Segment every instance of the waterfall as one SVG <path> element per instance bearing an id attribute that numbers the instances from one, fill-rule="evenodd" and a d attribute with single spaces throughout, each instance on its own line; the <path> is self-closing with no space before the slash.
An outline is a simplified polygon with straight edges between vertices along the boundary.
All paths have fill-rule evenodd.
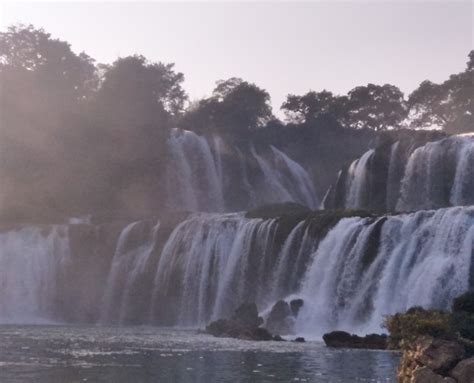
<path id="1" fill-rule="evenodd" d="M 297 202 L 312 208 L 317 207 L 318 203 L 311 178 L 304 168 L 272 145 L 263 154 L 259 153 L 252 147 L 244 154 L 241 149 L 228 145 L 219 137 L 206 138 L 187 130 L 174 129 L 168 141 L 169 159 L 166 172 L 168 203 L 170 210 L 178 210 L 220 212 L 232 210 L 233 205 L 230 196 L 239 201 L 240 208 L 247 209 L 255 207 L 260 204 L 278 202 Z"/>
<path id="2" fill-rule="evenodd" d="M 346 208 L 363 208 L 366 206 L 367 192 L 370 180 L 369 181 L 368 163 L 375 151 L 371 149 L 364 154 L 361 158 L 353 162 L 349 168 L 347 183 L 348 193 L 346 199 Z"/>
<path id="3" fill-rule="evenodd" d="M 321 335 L 328 330 L 339 329 L 357 333 L 379 332 L 384 315 L 404 311 L 413 306 L 448 309 L 451 299 L 469 289 L 474 251 L 474 208 L 456 207 L 434 211 L 421 211 L 416 213 L 382 218 L 373 222 L 365 218 L 349 218 L 341 220 L 324 239 L 313 256 L 313 261 L 307 272 L 299 295 L 306 301 L 297 322 L 299 332 Z M 372 241 L 376 241 L 377 251 L 371 254 L 368 250 Z M 378 224 L 380 229 L 374 236 Z"/>
<path id="4" fill-rule="evenodd" d="M 147 268 L 150 267 L 150 259 L 156 246 L 158 230 L 161 227 L 159 222 L 148 231 L 144 221 L 131 223 L 123 229 L 119 237 L 107 280 L 101 309 L 100 318 L 100 323 L 117 323 L 121 324 L 128 323 L 133 320 L 134 312 L 138 309 L 137 304 L 137 295 L 141 295 L 141 291 L 134 296 L 134 289 L 138 285 L 143 284 L 147 272 Z"/>
<path id="5" fill-rule="evenodd" d="M 36 226 L 29 226 L 21 228 L 0 232 L 0 323 L 35 323 L 47 321 L 54 317 L 57 312 L 61 293 L 60 282 L 62 271 L 69 261 L 69 251 L 67 227 L 63 226 L 44 227 Z"/>
<path id="6" fill-rule="evenodd" d="M 366 209 L 380 211 L 413 211 L 423 209 L 433 209 L 451 206 L 469 205 L 474 204 L 474 135 L 460 135 L 448 137 L 437 141 L 427 143 L 422 146 L 410 145 L 407 149 L 405 144 L 400 141 L 393 143 L 390 147 L 383 146 L 367 151 L 361 158 L 354 161 L 346 171 L 341 172 L 336 183 L 330 190 L 325 200 L 325 207 Z"/>
<path id="7" fill-rule="evenodd" d="M 151 316 L 153 321 L 163 321 L 163 308 L 174 317 L 170 321 L 183 325 L 205 324 L 210 320 L 230 314 L 241 302 L 250 299 L 262 300 L 262 292 L 266 285 L 263 280 L 265 276 L 267 260 L 272 254 L 272 244 L 275 228 L 274 220 L 264 221 L 260 219 L 246 219 L 240 214 L 219 215 L 197 214 L 178 226 L 171 235 L 164 248 L 159 261 L 154 281 Z"/>
<path id="8" fill-rule="evenodd" d="M 222 211 L 224 207 L 224 200 L 222 186 L 222 180 L 220 177 L 222 170 L 218 168 L 219 162 L 215 160 L 211 148 L 206 139 L 190 131 L 173 129 L 172 135 L 168 141 L 169 151 L 171 158 L 168 165 L 166 179 L 171 208 L 195 211 L 199 210 Z"/>
<path id="9" fill-rule="evenodd" d="M 154 221 L 137 221 L 123 227 L 115 242 L 115 249 L 102 246 L 100 251 L 90 245 L 100 246 L 93 238 L 110 238 L 102 232 L 108 228 L 84 224 L 68 226 L 31 226 L 3 231 L 0 235 L 0 319 L 4 322 L 35 322 L 47 320 L 84 320 L 88 323 L 115 324 L 141 324 L 203 326 L 213 319 L 229 316 L 236 307 L 245 301 L 255 301 L 261 311 L 268 310 L 278 299 L 303 298 L 305 303 L 296 323 L 298 332 L 319 335 L 326 331 L 340 329 L 361 333 L 379 331 L 384 315 L 404 310 L 415 305 L 447 309 L 453 297 L 474 286 L 474 207 L 453 207 L 441 209 L 378 217 L 349 217 L 333 212 L 308 213 L 302 216 L 281 216 L 273 219 L 249 218 L 243 213 L 216 214 L 195 212 L 174 226 Z M 71 316 L 72 304 L 81 312 L 90 311 L 90 316 Z M 85 262 L 77 259 L 91 253 L 91 258 Z M 102 237 L 91 236 L 101 230 Z M 96 272 L 97 267 L 103 267 L 105 272 Z M 80 276 L 94 275 L 94 280 Z M 70 237 L 76 231 L 74 242 Z"/>

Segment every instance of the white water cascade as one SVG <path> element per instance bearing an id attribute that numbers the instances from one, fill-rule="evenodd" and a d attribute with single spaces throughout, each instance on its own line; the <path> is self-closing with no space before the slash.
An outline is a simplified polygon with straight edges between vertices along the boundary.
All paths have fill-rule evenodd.
<path id="1" fill-rule="evenodd" d="M 62 271 L 67 265 L 70 259 L 67 226 L 44 227 L 36 226 L 28 226 L 22 228 L 5 231 L 0 233 L 0 323 L 30 323 L 47 322 L 57 314 L 61 290 L 59 286 Z"/>
<path id="2" fill-rule="evenodd" d="M 422 211 L 412 214 L 383 218 L 377 252 L 369 255 L 366 250 L 372 234 L 379 221 L 369 223 L 366 218 L 350 218 L 341 220 L 327 235 L 313 256 L 313 263 L 308 269 L 299 295 L 306 301 L 297 323 L 298 332 L 320 335 L 334 328 L 359 333 L 381 332 L 380 326 L 385 315 L 402 312 L 413 306 L 447 309 L 452 299 L 469 288 L 474 252 L 474 208 L 457 207 L 432 211 Z"/>
<path id="3" fill-rule="evenodd" d="M 452 298 L 474 286 L 474 207 L 454 207 L 389 216 L 340 218 L 329 213 L 312 214 L 298 219 L 278 218 L 270 219 L 248 218 L 242 213 L 222 214 L 194 213 L 172 229 L 151 221 L 140 221 L 124 226 L 110 255 L 88 247 L 88 242 L 100 231 L 105 239 L 111 235 L 90 225 L 82 225 L 76 229 L 74 248 L 69 249 L 71 230 L 68 226 L 33 227 L 4 231 L 0 235 L 0 319 L 4 322 L 38 322 L 66 318 L 73 323 L 76 317 L 66 310 L 87 311 L 91 314 L 84 320 L 106 324 L 145 324 L 203 326 L 211 320 L 228 316 L 240 304 L 247 301 L 256 302 L 261 311 L 268 310 L 278 299 L 304 298 L 304 305 L 296 323 L 298 332 L 317 336 L 329 330 L 340 329 L 361 333 L 381 331 L 380 324 L 384 315 L 404 310 L 415 305 L 447 309 Z M 90 253 L 98 252 L 85 263 L 78 259 Z M 103 265 L 103 273 L 95 271 L 101 261 Z M 82 273 L 86 276 L 93 274 L 97 279 L 81 278 Z M 73 282 L 67 278 L 77 274 Z"/>
<path id="4" fill-rule="evenodd" d="M 229 200 L 229 194 L 239 201 L 239 209 L 249 209 L 265 203 L 288 202 L 297 202 L 312 208 L 319 207 L 312 181 L 309 175 L 303 167 L 291 159 L 281 151 L 271 145 L 264 154 L 260 154 L 252 147 L 244 154 L 239 148 L 226 145 L 220 137 L 209 139 L 186 130 L 174 129 L 168 143 L 170 159 L 167 168 L 167 175 L 168 205 L 171 210 L 205 211 L 210 212 L 223 212 L 232 210 L 232 204 Z"/>
<path id="5" fill-rule="evenodd" d="M 331 192 L 342 197 L 331 206 L 325 203 L 325 207 L 347 208 L 405 212 L 423 209 L 434 209 L 451 206 L 462 206 L 474 204 L 474 135 L 460 135 L 449 137 L 429 143 L 414 149 L 413 147 L 401 148 L 401 142 L 396 142 L 390 146 L 388 151 L 385 147 L 368 150 L 360 159 L 354 160 L 347 170 L 340 173 L 338 181 Z M 377 162 L 372 159 L 378 154 Z"/>
<path id="6" fill-rule="evenodd" d="M 349 167 L 347 183 L 348 193 L 346 197 L 346 208 L 360 208 L 365 207 L 365 200 L 367 197 L 367 190 L 369 186 L 368 173 L 368 162 L 374 154 L 374 150 L 372 149 L 364 154 L 360 159 L 354 161 Z"/>

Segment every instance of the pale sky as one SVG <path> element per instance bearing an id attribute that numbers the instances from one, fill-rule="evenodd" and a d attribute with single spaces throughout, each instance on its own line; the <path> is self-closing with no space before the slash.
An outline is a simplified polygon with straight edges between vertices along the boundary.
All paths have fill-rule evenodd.
<path id="1" fill-rule="evenodd" d="M 84 51 L 99 62 L 110 63 L 118 57 L 137 53 L 142 54 L 150 60 L 176 63 L 176 69 L 184 73 L 186 79 L 184 85 L 192 100 L 211 94 L 216 80 L 237 76 L 254 83 L 270 92 L 275 113 L 288 93 L 302 94 L 309 90 L 328 89 L 340 95 L 359 85 L 391 83 L 398 86 L 406 93 L 411 92 L 422 80 L 443 81 L 451 74 L 464 70 L 468 52 L 473 48 L 473 1 L 354 1 L 348 2 L 330 1 L 283 2 L 279 1 L 246 2 L 108 2 L 3 2 L 0 6 L 0 30 L 13 23 L 29 23 L 45 29 L 55 37 L 69 42 L 75 52 Z"/>

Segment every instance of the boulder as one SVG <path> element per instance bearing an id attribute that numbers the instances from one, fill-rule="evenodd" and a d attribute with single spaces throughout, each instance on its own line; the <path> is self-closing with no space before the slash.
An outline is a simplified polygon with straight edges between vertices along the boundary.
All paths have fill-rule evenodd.
<path id="1" fill-rule="evenodd" d="M 474 382 L 474 357 L 470 357 L 472 358 L 465 359 L 459 362 L 454 368 L 454 369 L 450 371 L 449 375 L 453 378 L 459 383 L 470 383 Z"/>
<path id="2" fill-rule="evenodd" d="M 298 337 L 294 339 L 294 342 L 300 343 L 304 343 L 305 342 L 305 338 L 301 337 Z"/>
<path id="3" fill-rule="evenodd" d="M 258 311 L 257 307 L 255 303 L 244 303 L 237 308 L 232 318 L 235 321 L 239 323 L 241 327 L 248 328 L 253 328 L 258 327 L 263 323 L 263 319 L 258 316 Z"/>
<path id="4" fill-rule="evenodd" d="M 280 300 L 275 303 L 270 312 L 266 321 L 265 325 L 271 332 L 281 334 L 291 334 L 294 320 L 290 306 L 288 303 L 282 300 Z"/>
<path id="5" fill-rule="evenodd" d="M 456 381 L 450 377 L 446 377 L 437 374 L 427 367 L 422 367 L 417 369 L 413 373 L 413 377 L 410 381 L 410 383 L 456 383 Z"/>
<path id="6" fill-rule="evenodd" d="M 265 341 L 273 340 L 273 336 L 267 329 L 259 327 L 263 322 L 263 319 L 258 316 L 258 311 L 255 304 L 244 304 L 239 306 L 231 319 L 219 319 L 210 323 L 206 328 L 206 332 L 217 337 L 228 337 L 246 340 Z"/>
<path id="7" fill-rule="evenodd" d="M 433 370 L 434 371 L 439 373 L 446 372 L 458 363 L 464 357 L 464 347 L 457 342 L 428 336 L 422 336 L 417 339 L 415 343 L 414 357 L 416 362 Z"/>
<path id="8" fill-rule="evenodd" d="M 387 335 L 371 334 L 362 337 L 355 335 L 342 331 L 334 331 L 323 335 L 323 339 L 328 347 L 341 348 L 352 348 L 375 349 L 387 349 Z"/>

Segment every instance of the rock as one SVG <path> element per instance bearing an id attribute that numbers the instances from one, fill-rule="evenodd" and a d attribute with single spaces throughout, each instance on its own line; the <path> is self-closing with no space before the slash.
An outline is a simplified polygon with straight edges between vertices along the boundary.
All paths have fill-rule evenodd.
<path id="1" fill-rule="evenodd" d="M 464 356 L 464 350 L 463 346 L 456 342 L 443 339 L 435 338 L 428 336 L 420 336 L 415 341 L 404 344 L 404 351 L 399 366 L 397 375 L 399 383 L 413 383 L 416 375 L 422 374 L 418 379 L 422 379 L 426 376 L 430 377 L 429 372 L 415 372 L 422 368 L 426 368 L 432 371 L 434 376 L 439 375 L 447 375 L 448 371 Z M 429 380 L 415 380 L 418 382 L 432 382 Z M 452 382 L 452 380 L 445 380 L 442 382 Z M 432 381 L 437 382 L 437 380 Z"/>
<path id="2" fill-rule="evenodd" d="M 299 311 L 304 304 L 304 303 L 303 299 L 295 299 L 290 301 L 290 305 L 291 311 L 294 317 L 296 318 L 299 312 Z"/>
<path id="3" fill-rule="evenodd" d="M 453 378 L 459 383 L 474 383 L 474 357 L 470 357 L 472 358 L 465 359 L 459 362 L 455 367 L 449 374 Z"/>
<path id="4" fill-rule="evenodd" d="M 227 319 L 220 319 L 210 323 L 206 328 L 206 332 L 214 336 L 219 337 L 231 337 L 236 338 L 240 337 L 242 333 L 245 329 L 241 327 L 239 323 L 233 320 Z"/>
<path id="5" fill-rule="evenodd" d="M 474 314 L 474 289 L 473 291 L 469 291 L 457 297 L 453 300 L 452 308 L 453 312 L 464 312 Z"/>
<path id="6" fill-rule="evenodd" d="M 426 367 L 422 367 L 415 370 L 413 374 L 413 378 L 410 381 L 410 383 L 456 383 L 456 381 L 449 377 L 444 377 L 433 372 L 430 368 Z"/>
<path id="7" fill-rule="evenodd" d="M 258 316 L 258 311 L 257 307 L 255 303 L 244 303 L 237 308 L 232 318 L 235 321 L 239 323 L 242 327 L 247 328 L 254 328 L 258 327 L 263 323 L 263 319 Z"/>
<path id="8" fill-rule="evenodd" d="M 341 348 L 352 348 L 375 349 L 386 349 L 387 345 L 387 335 L 371 334 L 362 337 L 355 335 L 342 331 L 334 331 L 323 335 L 323 339 L 328 347 Z"/>
<path id="9" fill-rule="evenodd" d="M 266 321 L 265 325 L 271 332 L 275 333 L 284 334 L 288 334 L 292 333 L 292 329 L 294 320 L 290 306 L 288 303 L 282 300 L 280 300 L 275 303 L 270 312 Z"/>
<path id="10" fill-rule="evenodd" d="M 217 337 L 230 337 L 245 340 L 268 341 L 273 339 L 273 336 L 267 329 L 259 327 L 263 322 L 263 319 L 258 316 L 257 308 L 255 304 L 242 304 L 235 312 L 231 319 L 220 319 L 210 323 L 206 328 L 206 332 Z"/>
<path id="11" fill-rule="evenodd" d="M 439 373 L 446 372 L 454 366 L 464 357 L 464 347 L 457 342 L 436 338 L 429 336 L 421 336 L 415 342 L 415 350 L 414 359 L 420 364 L 428 367 L 434 371 Z"/>
<path id="12" fill-rule="evenodd" d="M 273 338 L 274 341 L 287 341 L 280 336 L 280 335 L 274 335 Z"/>
<path id="13" fill-rule="evenodd" d="M 294 342 L 303 343 L 305 342 L 305 338 L 301 337 L 298 337 L 294 339 Z"/>

